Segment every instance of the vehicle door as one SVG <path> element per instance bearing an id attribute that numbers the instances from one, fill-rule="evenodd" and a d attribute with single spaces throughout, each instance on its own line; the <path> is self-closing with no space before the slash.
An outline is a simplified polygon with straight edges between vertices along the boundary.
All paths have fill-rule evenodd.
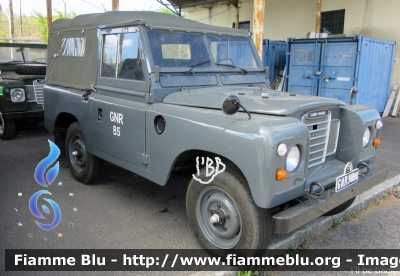
<path id="1" fill-rule="evenodd" d="M 138 27 L 131 27 L 127 28 L 122 28 L 104 29 L 100 32 L 101 48 L 98 75 L 94 99 L 91 103 L 91 116 L 93 116 L 94 132 L 94 145 L 97 150 L 109 156 L 111 160 L 116 158 L 121 161 L 126 165 L 134 165 L 142 168 L 145 166 L 142 160 L 142 154 L 145 154 L 145 118 L 148 105 L 145 100 L 146 92 L 149 92 L 149 85 L 148 80 L 143 76 L 147 75 L 143 54 L 140 32 Z"/>

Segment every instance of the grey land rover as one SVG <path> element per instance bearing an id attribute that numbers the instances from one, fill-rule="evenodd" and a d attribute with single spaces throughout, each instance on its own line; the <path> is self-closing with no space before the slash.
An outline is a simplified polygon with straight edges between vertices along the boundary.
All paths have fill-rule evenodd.
<path id="1" fill-rule="evenodd" d="M 350 206 L 357 195 L 387 178 L 387 168 L 380 166 L 373 167 L 382 123 L 376 110 L 364 106 L 346 105 L 340 100 L 277 92 L 269 89 L 268 70 L 263 68 L 248 31 L 210 26 L 174 16 L 151 12 L 108 12 L 100 14 L 80 15 L 73 19 L 56 20 L 49 29 L 48 68 L 44 90 L 45 122 L 48 131 L 55 134 L 57 143 L 64 144 L 71 171 L 75 179 L 85 184 L 96 182 L 101 171 L 101 161 L 105 160 L 135 173 L 160 185 L 165 185 L 173 171 L 184 170 L 189 174 L 186 204 L 188 219 L 203 248 L 224 250 L 249 249 L 246 254 L 255 255 L 267 248 L 272 233 L 285 234 L 322 215 L 331 215 L 341 212 Z"/>

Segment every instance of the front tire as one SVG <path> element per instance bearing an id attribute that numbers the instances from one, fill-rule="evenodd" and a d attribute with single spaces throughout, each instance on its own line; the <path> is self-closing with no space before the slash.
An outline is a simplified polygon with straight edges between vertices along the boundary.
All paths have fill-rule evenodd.
<path id="1" fill-rule="evenodd" d="M 90 184 L 96 182 L 100 176 L 102 163 L 99 158 L 87 152 L 84 138 L 82 130 L 80 124 L 75 122 L 69 126 L 66 137 L 65 150 L 71 171 L 75 179 L 80 182 L 84 184 Z"/>
<path id="2" fill-rule="evenodd" d="M 187 192 L 186 203 L 188 219 L 195 233 L 203 247 L 212 254 L 222 256 L 234 252 L 245 252 L 245 255 L 252 256 L 259 255 L 263 253 L 267 247 L 272 234 L 272 218 L 269 210 L 258 207 L 254 202 L 247 183 L 241 175 L 231 168 L 227 166 L 226 170 L 222 173 L 216 176 L 214 180 L 209 184 L 202 184 L 193 178 L 190 182 Z M 211 223 L 210 218 L 215 215 L 219 216 L 221 222 L 217 223 Z M 200 171 L 200 179 L 205 179 L 205 169 Z M 245 251 L 239 251 L 242 249 L 248 249 Z"/>
<path id="3" fill-rule="evenodd" d="M 4 140 L 10 140 L 16 137 L 16 125 L 15 120 L 6 120 L 2 117 L 2 113 L 0 111 L 0 138 Z"/>

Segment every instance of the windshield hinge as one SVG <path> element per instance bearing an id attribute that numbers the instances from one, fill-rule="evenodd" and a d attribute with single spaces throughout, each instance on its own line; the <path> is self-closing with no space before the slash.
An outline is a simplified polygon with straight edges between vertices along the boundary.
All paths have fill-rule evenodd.
<path id="1" fill-rule="evenodd" d="M 152 98 L 150 94 L 151 93 L 145 93 L 145 102 L 150 103 L 152 102 Z"/>
<path id="2" fill-rule="evenodd" d="M 82 100 L 83 102 L 87 102 L 89 98 L 90 94 L 91 96 L 91 92 L 92 91 L 88 90 L 85 92 L 86 93 L 82 95 Z"/>
<path id="3" fill-rule="evenodd" d="M 147 155 L 143 153 L 141 155 L 142 158 L 141 159 L 142 164 L 147 165 L 148 165 L 148 160 L 149 162 L 148 158 L 149 160 L 149 155 Z"/>

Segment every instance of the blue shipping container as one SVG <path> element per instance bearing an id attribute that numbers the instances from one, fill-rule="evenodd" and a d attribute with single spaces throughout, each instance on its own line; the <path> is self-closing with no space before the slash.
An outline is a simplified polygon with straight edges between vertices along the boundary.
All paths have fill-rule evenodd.
<path id="1" fill-rule="evenodd" d="M 352 103 L 372 107 L 382 114 L 389 96 L 395 46 L 396 42 L 376 39 L 360 35 L 354 37 L 315 39 L 288 39 L 288 53 L 286 60 L 287 75 L 285 81 L 285 91 L 291 92 L 339 99 L 348 104 Z M 351 91 L 354 86 L 359 92 L 351 102 Z"/>
<path id="2" fill-rule="evenodd" d="M 269 78 L 271 85 L 277 75 L 278 76 L 280 70 L 284 69 L 286 61 L 286 54 L 288 47 L 288 43 L 280 41 L 271 41 L 268 39 L 264 39 L 263 44 L 263 55 L 262 59 L 264 67 L 269 66 Z"/>

